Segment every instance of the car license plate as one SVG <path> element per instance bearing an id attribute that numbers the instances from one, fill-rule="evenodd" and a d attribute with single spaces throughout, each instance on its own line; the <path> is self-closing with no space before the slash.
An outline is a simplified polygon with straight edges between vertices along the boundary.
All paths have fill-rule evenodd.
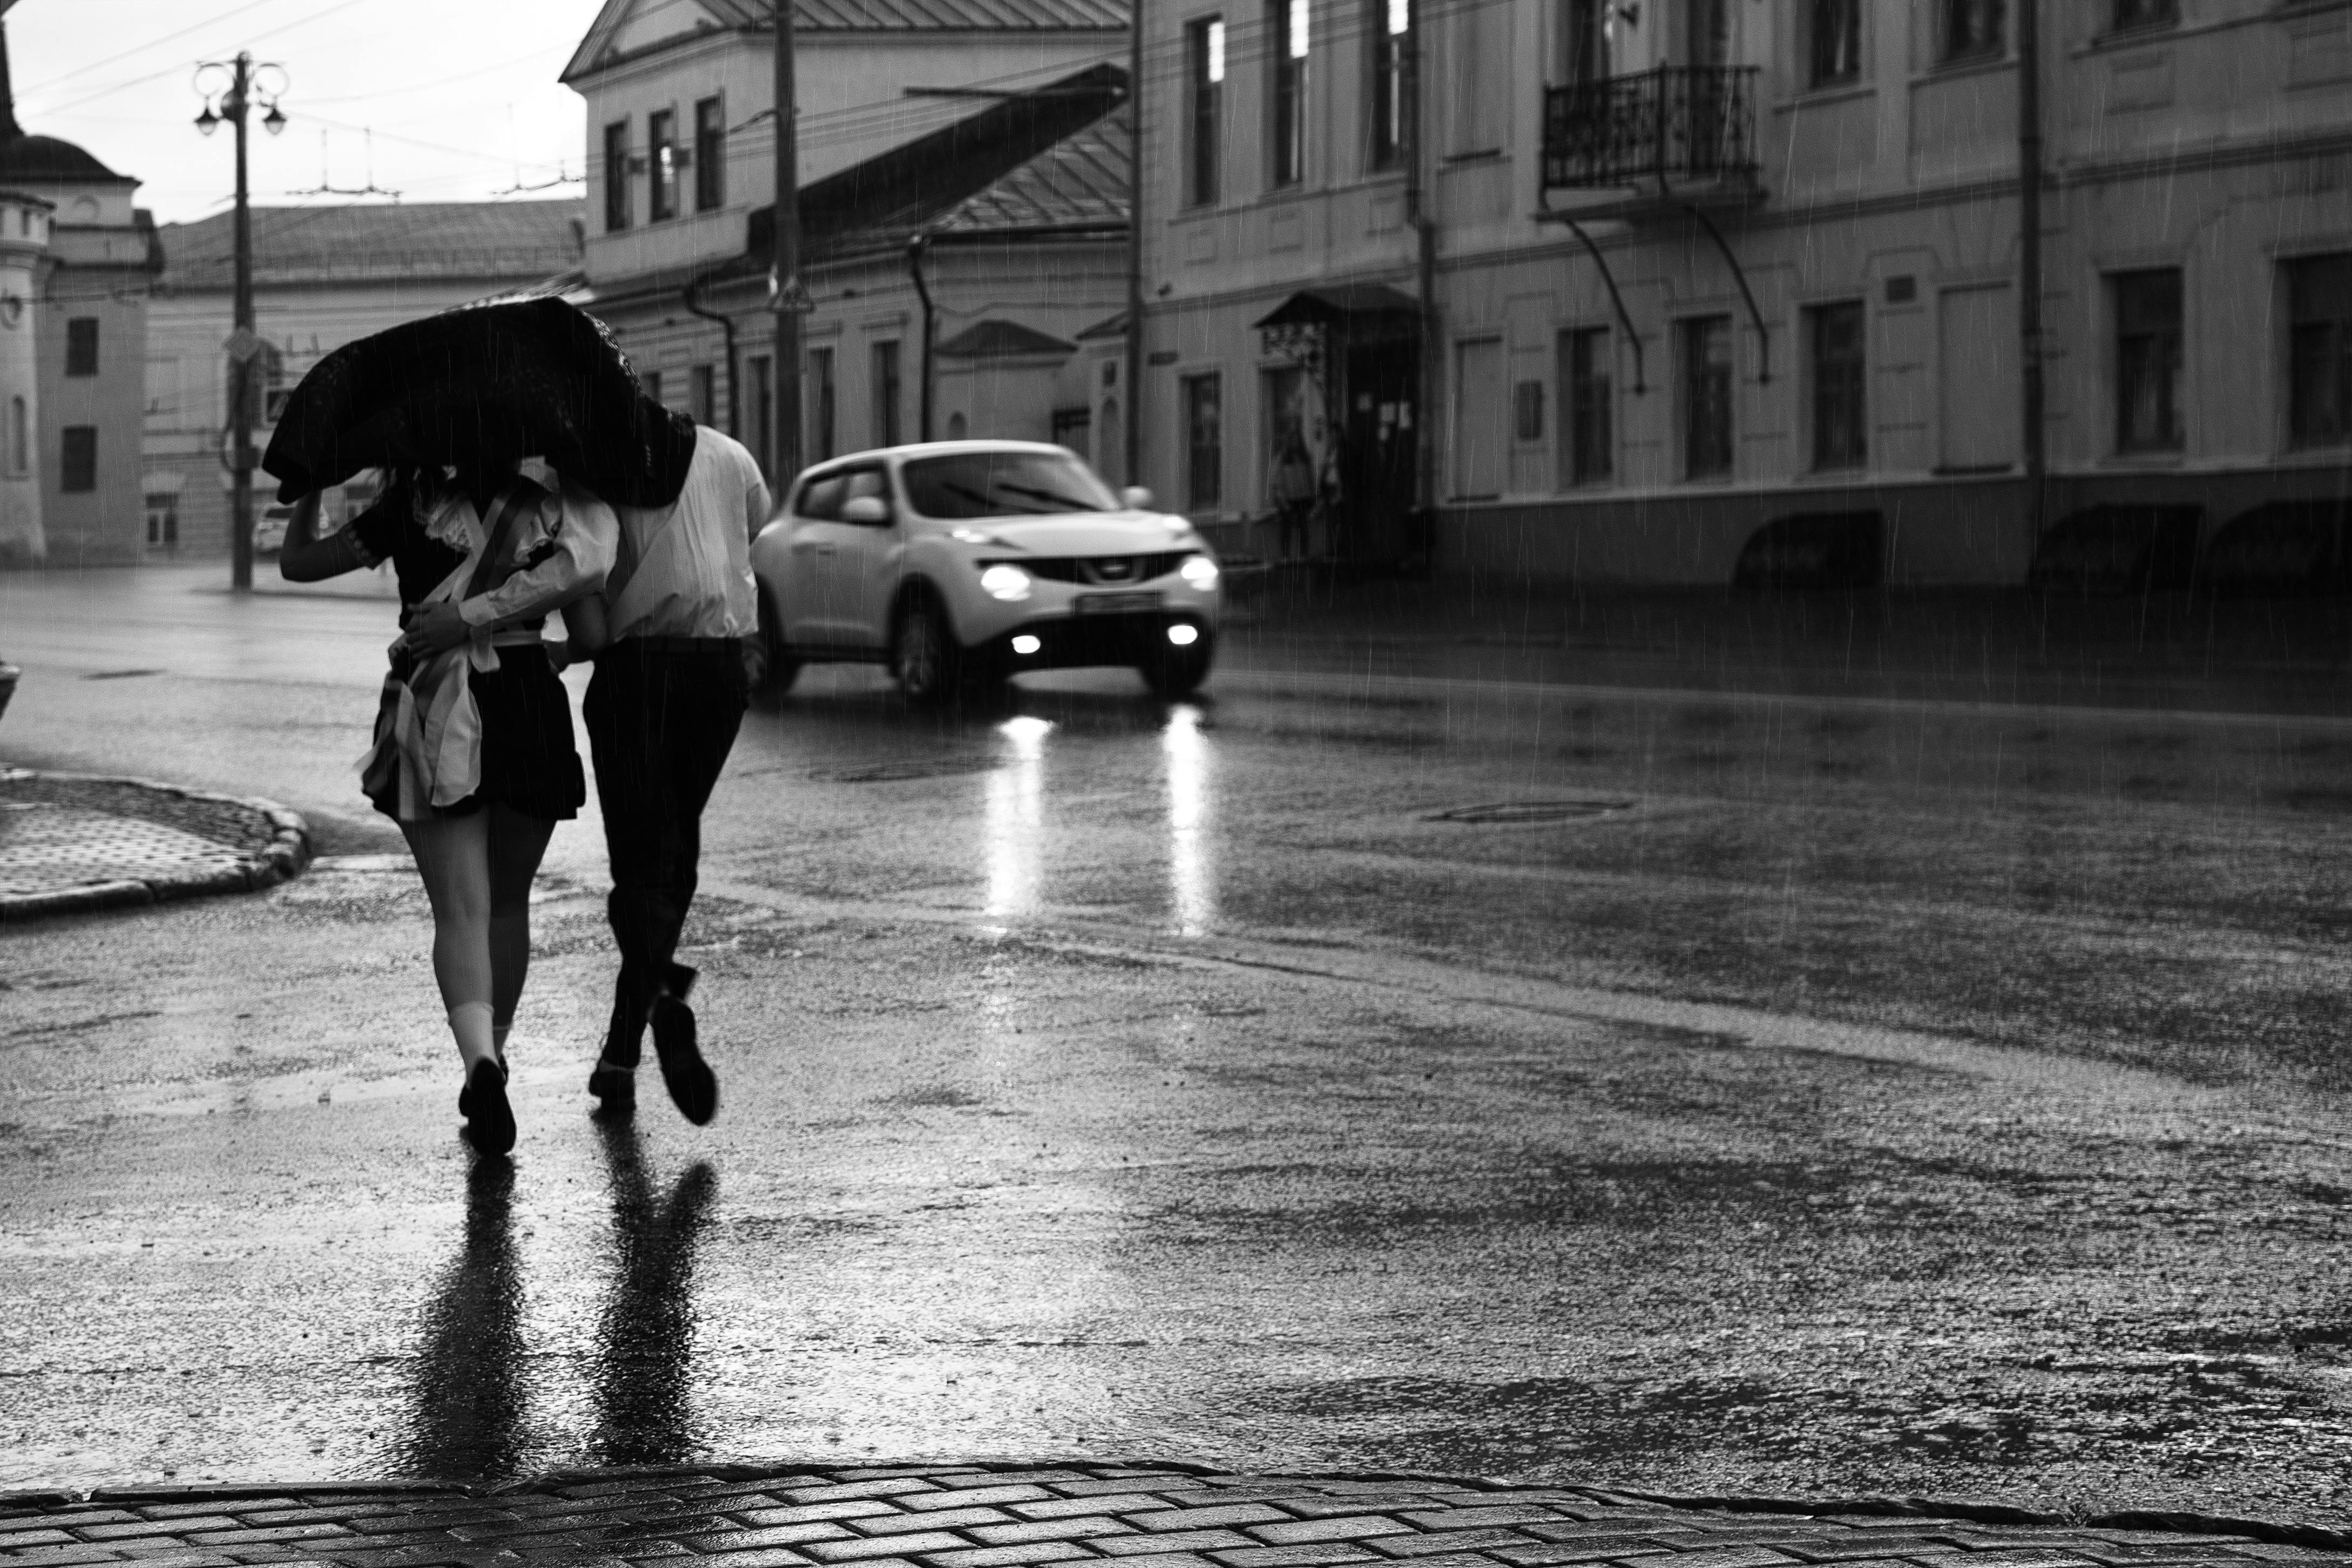
<path id="1" fill-rule="evenodd" d="M 1155 610 L 1161 607 L 1164 596 L 1158 591 L 1079 595 L 1075 601 L 1075 612 L 1079 616 L 1130 613 Z"/>

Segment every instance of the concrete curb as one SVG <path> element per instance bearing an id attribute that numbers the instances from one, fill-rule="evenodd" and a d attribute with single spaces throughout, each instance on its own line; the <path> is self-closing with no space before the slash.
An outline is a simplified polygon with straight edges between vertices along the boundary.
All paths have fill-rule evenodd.
<path id="1" fill-rule="evenodd" d="M 268 845 L 246 850 L 236 868 L 111 881 L 26 894 L 0 894 L 0 924 L 221 894 L 259 891 L 298 875 L 309 866 L 313 854 L 306 821 L 299 815 L 268 799 L 228 795 L 142 779 L 0 767 L 0 784 L 37 778 L 72 784 L 96 784 L 148 792 L 182 801 L 233 806 L 261 815 L 268 822 L 272 834 Z"/>
<path id="2" fill-rule="evenodd" d="M 1520 1492 L 1571 1493 L 1608 1504 L 1644 1504 L 1689 1511 L 1793 1516 L 1912 1518 L 2087 1535 L 2101 1531 L 2148 1531 L 2233 1538 L 2319 1551 L 2352 1552 L 2352 1531 L 2282 1521 L 2145 1510 L 2067 1514 L 1979 1500 L 1892 1495 L 1833 1496 L 1695 1494 L 1570 1483 L 1524 1482 L 1433 1472 L 1364 1470 L 1240 1470 L 1196 1462 L 1130 1456 L 1022 1460 L 958 1459 L 936 1464 L 1011 1476 L 1038 1470 L 1072 1468 L 1113 1473 L 1133 1470 L 1283 1482 L 1435 1484 L 1504 1496 Z M 0 1511 L 105 1505 L 179 1504 L 263 1498 L 383 1496 L 505 1498 L 553 1492 L 581 1485 L 691 1479 L 743 1482 L 845 1473 L 837 1459 L 801 1462 L 678 1464 L 561 1469 L 524 1478 L 469 1483 L 424 1479 L 100 1487 L 84 1491 L 56 1489 L 0 1492 Z M 934 1466 L 919 1461 L 900 1466 L 854 1466 L 857 1474 L 920 1472 Z"/>

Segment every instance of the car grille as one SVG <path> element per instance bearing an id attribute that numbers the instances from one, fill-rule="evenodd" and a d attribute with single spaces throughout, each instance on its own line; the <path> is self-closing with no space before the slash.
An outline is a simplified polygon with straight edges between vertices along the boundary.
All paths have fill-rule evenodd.
<path id="1" fill-rule="evenodd" d="M 1172 573 L 1191 551 L 1175 551 L 1145 554 L 1092 557 L 1025 558 L 1000 562 L 995 559 L 982 563 L 982 566 L 1004 563 L 1015 565 L 1037 578 L 1097 585 L 1129 585 L 1147 583 Z"/>

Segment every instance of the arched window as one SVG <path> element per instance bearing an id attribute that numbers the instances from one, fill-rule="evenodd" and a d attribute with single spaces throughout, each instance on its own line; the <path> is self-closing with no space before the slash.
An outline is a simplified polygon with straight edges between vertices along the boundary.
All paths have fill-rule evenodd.
<path id="1" fill-rule="evenodd" d="M 961 440 L 967 438 L 968 424 L 965 415 L 960 411 L 950 414 L 947 426 L 947 440 Z"/>
<path id="2" fill-rule="evenodd" d="M 27 473 L 29 467 L 27 402 L 22 395 L 11 397 L 7 432 L 7 459 L 10 473 L 19 475 Z"/>

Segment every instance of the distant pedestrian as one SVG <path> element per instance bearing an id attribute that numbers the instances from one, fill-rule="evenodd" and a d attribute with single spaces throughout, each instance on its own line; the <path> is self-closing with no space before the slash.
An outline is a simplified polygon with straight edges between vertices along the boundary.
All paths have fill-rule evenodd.
<path id="1" fill-rule="evenodd" d="M 396 821 L 408 842 L 435 912 L 434 970 L 467 1078 L 458 1105 L 477 1150 L 499 1155 L 512 1148 L 516 1128 L 507 1092 L 506 1043 L 529 970 L 529 891 L 556 822 L 575 816 L 586 795 L 565 693 L 541 637 L 545 613 L 604 582 L 619 529 L 609 507 L 575 487 L 551 488 L 522 477 L 512 463 L 489 463 L 471 472 L 399 474 L 368 511 L 327 538 L 316 538 L 317 491 L 298 501 L 278 564 L 288 580 L 314 581 L 392 560 L 400 586 L 402 637 L 394 645 L 373 742 L 362 763 L 363 788 L 377 809 Z"/>
<path id="2" fill-rule="evenodd" d="M 1277 516 L 1277 558 L 1286 561 L 1305 560 L 1308 546 L 1309 523 L 1319 489 L 1316 467 L 1301 431 L 1294 425 L 1286 431 L 1269 481 L 1269 498 Z"/>
<path id="3" fill-rule="evenodd" d="M 757 599 L 749 557 L 750 536 L 768 521 L 769 495 L 756 464 L 743 445 L 709 426 L 698 426 L 683 487 L 673 504 L 658 508 L 620 507 L 617 559 L 601 596 L 586 604 L 571 652 L 596 662 L 584 707 L 613 879 L 607 913 L 621 960 L 607 1036 L 587 1087 L 608 1115 L 633 1112 L 643 1037 L 649 1024 L 665 1084 L 682 1115 L 698 1126 L 715 1116 L 719 1086 L 701 1053 L 688 995 L 698 973 L 674 958 L 698 877 L 700 818 L 749 705 L 742 641 L 757 635 Z"/>

